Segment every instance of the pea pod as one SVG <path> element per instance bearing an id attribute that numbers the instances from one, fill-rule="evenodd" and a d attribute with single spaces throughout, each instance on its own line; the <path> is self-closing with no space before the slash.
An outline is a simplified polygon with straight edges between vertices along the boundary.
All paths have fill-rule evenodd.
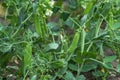
<path id="1" fill-rule="evenodd" d="M 85 38 L 85 31 L 84 28 L 81 32 L 81 56 L 83 54 L 84 50 Z"/>
<path id="2" fill-rule="evenodd" d="M 42 32 L 42 36 L 46 37 L 46 36 L 48 32 L 46 24 L 45 15 L 43 13 L 42 9 L 40 8 L 39 7 L 40 11 L 39 9 L 40 17 L 40 21 L 41 19 L 40 23 Z"/>
<path id="3" fill-rule="evenodd" d="M 40 20 L 37 14 L 35 12 L 34 17 L 35 23 L 34 21 L 36 31 L 42 39 L 42 30 L 40 24 Z"/>
<path id="4" fill-rule="evenodd" d="M 26 46 L 24 52 L 24 70 L 25 70 L 30 67 L 30 66 L 32 63 L 32 43 L 30 41 Z"/>
<path id="5" fill-rule="evenodd" d="M 73 53 L 77 47 L 78 41 L 79 41 L 80 33 L 78 32 L 76 32 L 74 36 L 73 40 L 67 52 L 69 53 Z"/>
<path id="6" fill-rule="evenodd" d="M 46 25 L 45 15 L 44 15 L 43 11 L 42 6 L 37 4 L 38 3 L 33 3 L 33 7 L 34 17 L 34 21 L 35 29 L 38 34 L 40 37 L 40 38 L 44 40 L 47 35 L 48 31 Z"/>

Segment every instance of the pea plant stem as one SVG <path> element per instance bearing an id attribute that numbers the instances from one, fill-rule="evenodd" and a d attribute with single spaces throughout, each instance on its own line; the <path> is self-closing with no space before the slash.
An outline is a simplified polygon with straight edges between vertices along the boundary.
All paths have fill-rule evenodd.
<path id="1" fill-rule="evenodd" d="M 100 19 L 99 18 L 98 23 L 96 28 L 95 37 L 98 37 L 101 24 L 102 24 L 103 18 L 102 20 Z"/>
<path id="2" fill-rule="evenodd" d="M 80 64 L 78 64 L 78 69 L 76 78 L 78 78 L 84 65 L 85 61 L 85 59 L 83 59 L 83 61 L 80 67 Z"/>

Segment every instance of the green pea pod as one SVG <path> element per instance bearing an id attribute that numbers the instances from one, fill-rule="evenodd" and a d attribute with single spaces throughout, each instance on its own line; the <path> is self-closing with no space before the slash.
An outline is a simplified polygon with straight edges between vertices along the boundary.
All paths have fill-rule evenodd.
<path id="1" fill-rule="evenodd" d="M 84 50 L 85 38 L 85 31 L 84 28 L 81 32 L 81 56 L 83 54 Z"/>
<path id="2" fill-rule="evenodd" d="M 42 37 L 42 31 L 40 21 L 40 16 L 37 14 L 39 14 L 37 10 L 37 5 L 39 4 L 33 3 L 33 7 L 34 19 L 34 23 L 35 29 L 39 36 Z"/>
<path id="3" fill-rule="evenodd" d="M 30 66 L 32 63 L 32 43 L 30 41 L 26 46 L 24 52 L 24 70 L 25 70 L 30 67 Z"/>
<path id="4" fill-rule="evenodd" d="M 35 29 L 38 34 L 40 37 L 40 38 L 44 40 L 47 35 L 48 31 L 46 26 L 45 13 L 44 15 L 43 10 L 40 4 L 38 7 L 37 4 L 33 3 L 33 7 L 34 17 L 34 21 Z"/>
<path id="5" fill-rule="evenodd" d="M 72 42 L 69 49 L 68 48 L 68 53 L 73 53 L 77 47 L 78 42 L 79 40 L 80 34 L 81 33 L 77 32 L 75 34 Z"/>
<path id="6" fill-rule="evenodd" d="M 35 13 L 34 16 L 34 20 L 35 22 L 34 23 L 36 31 L 39 35 L 42 39 L 42 30 L 40 24 L 41 26 L 40 21 L 40 19 L 38 15 Z"/>
<path id="7" fill-rule="evenodd" d="M 39 12 L 40 16 L 39 14 L 40 18 L 40 23 L 42 32 L 42 36 L 45 38 L 46 37 L 48 33 L 48 29 L 47 29 L 45 16 L 42 9 L 41 8 L 40 6 L 39 8 Z"/>

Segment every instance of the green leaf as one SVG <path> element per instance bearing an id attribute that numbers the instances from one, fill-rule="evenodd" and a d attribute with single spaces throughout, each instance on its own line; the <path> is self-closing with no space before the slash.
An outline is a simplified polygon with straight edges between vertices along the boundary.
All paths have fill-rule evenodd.
<path id="1" fill-rule="evenodd" d="M 113 67 L 111 63 L 103 63 L 103 66 L 108 69 L 113 69 Z"/>
<path id="2" fill-rule="evenodd" d="M 115 34 L 116 34 L 115 39 L 119 41 L 120 41 L 120 29 L 116 29 L 118 30 L 114 30 Z"/>
<path id="3" fill-rule="evenodd" d="M 67 65 L 66 66 L 60 69 L 59 68 L 58 75 L 62 75 L 65 74 L 68 68 Z"/>
<path id="4" fill-rule="evenodd" d="M 66 66 L 67 62 L 66 63 L 65 59 L 60 59 L 56 60 L 56 61 L 52 63 L 52 67 L 55 68 L 61 68 Z"/>
<path id="5" fill-rule="evenodd" d="M 69 71 L 67 71 L 65 76 L 65 80 L 75 80 L 75 78 L 73 74 Z"/>
<path id="6" fill-rule="evenodd" d="M 50 43 L 49 45 L 49 49 L 57 49 L 59 45 L 56 43 Z"/>
<path id="7" fill-rule="evenodd" d="M 78 67 L 74 64 L 69 63 L 71 64 L 68 65 L 69 69 L 70 69 L 74 71 L 77 71 L 78 69 Z"/>
<path id="8" fill-rule="evenodd" d="M 120 64 L 118 64 L 117 67 L 117 72 L 120 72 Z"/>
<path id="9" fill-rule="evenodd" d="M 49 43 L 44 49 L 44 51 L 55 50 L 59 47 L 59 44 L 57 43 L 52 42 L 54 43 Z"/>
<path id="10" fill-rule="evenodd" d="M 33 75 L 31 79 L 29 80 L 37 80 L 37 75 Z"/>
<path id="11" fill-rule="evenodd" d="M 82 69 L 82 72 L 88 72 L 89 71 L 97 68 L 97 64 L 90 63 L 92 64 L 85 64 Z"/>
<path id="12" fill-rule="evenodd" d="M 82 25 L 85 23 L 88 18 L 88 15 L 87 14 L 85 15 L 81 18 L 80 23 Z"/>
<path id="13" fill-rule="evenodd" d="M 104 58 L 103 61 L 105 63 L 114 61 L 117 57 L 118 56 L 108 56 Z"/>
<path id="14" fill-rule="evenodd" d="M 1 32 L 4 28 L 4 27 L 0 22 L 0 30 Z"/>
<path id="15" fill-rule="evenodd" d="M 57 24 L 54 22 L 49 22 L 47 25 L 47 27 L 51 28 L 50 29 L 54 28 Z"/>
<path id="16" fill-rule="evenodd" d="M 69 7 L 72 9 L 76 9 L 77 7 L 77 1 L 75 0 L 68 0 L 69 4 Z"/>
<path id="17" fill-rule="evenodd" d="M 84 75 L 80 75 L 76 80 L 86 80 L 86 77 Z"/>
<path id="18" fill-rule="evenodd" d="M 120 23 L 120 18 L 118 18 L 117 21 L 116 20 L 111 28 L 114 30 L 116 30 L 120 28 L 119 24 L 120 25 L 119 21 Z"/>
<path id="19" fill-rule="evenodd" d="M 34 32 L 32 35 L 32 37 L 39 38 L 39 37 L 38 33 Z"/>
<path id="20" fill-rule="evenodd" d="M 6 52 L 10 51 L 13 45 L 8 43 L 3 43 L 5 44 L 1 44 L 0 47 L 0 51 L 5 53 Z"/>
<path id="21" fill-rule="evenodd" d="M 93 76 L 98 77 L 100 77 L 104 75 L 103 72 L 99 71 L 94 71 L 96 72 L 92 72 Z"/>
<path id="22" fill-rule="evenodd" d="M 75 27 L 74 26 L 74 25 L 73 21 L 69 18 L 64 22 L 65 24 L 66 25 L 71 28 Z"/>

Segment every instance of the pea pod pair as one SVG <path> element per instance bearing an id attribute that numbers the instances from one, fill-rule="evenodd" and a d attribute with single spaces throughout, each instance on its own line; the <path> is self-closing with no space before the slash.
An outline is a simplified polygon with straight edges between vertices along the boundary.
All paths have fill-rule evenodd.
<path id="1" fill-rule="evenodd" d="M 35 25 L 35 29 L 39 36 L 40 36 L 41 39 L 45 39 L 46 36 L 47 35 L 47 27 L 46 27 L 45 15 L 43 14 L 43 10 L 41 8 L 40 4 L 38 7 L 37 4 L 35 5 L 35 3 L 33 3 L 34 5 L 33 5 L 33 11 L 34 11 L 34 25 Z M 34 7 L 35 6 L 35 7 Z M 37 7 L 36 6 L 37 6 Z"/>
<path id="2" fill-rule="evenodd" d="M 80 36 L 80 32 L 76 32 L 74 36 L 73 40 L 67 52 L 71 54 L 72 53 L 74 52 L 77 47 L 77 45 L 79 41 Z"/>

